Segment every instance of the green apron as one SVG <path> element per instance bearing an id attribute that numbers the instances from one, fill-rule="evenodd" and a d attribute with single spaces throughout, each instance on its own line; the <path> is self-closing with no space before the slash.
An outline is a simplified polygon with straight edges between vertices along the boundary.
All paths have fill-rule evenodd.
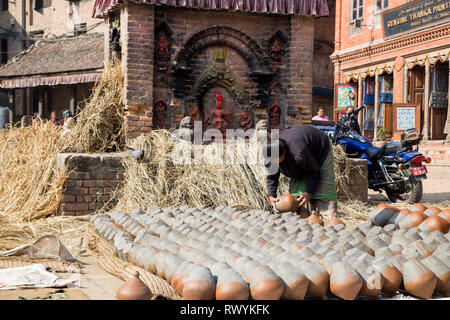
<path id="1" fill-rule="evenodd" d="M 325 199 L 330 200 L 337 200 L 335 180 L 334 163 L 333 151 L 330 142 L 330 150 L 320 170 L 321 174 L 319 186 L 315 193 L 310 196 L 310 199 L 314 199 L 321 200 Z M 302 177 L 301 178 L 291 179 L 290 181 L 289 192 L 295 196 L 298 197 L 304 192 L 306 191 L 306 178 Z"/>

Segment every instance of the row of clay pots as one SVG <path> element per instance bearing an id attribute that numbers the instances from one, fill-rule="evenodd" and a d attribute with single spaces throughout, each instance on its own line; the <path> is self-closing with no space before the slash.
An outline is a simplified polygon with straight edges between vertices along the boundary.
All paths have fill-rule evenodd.
<path id="1" fill-rule="evenodd" d="M 282 281 L 284 289 L 279 298 L 301 297 L 301 288 L 306 284 L 300 274 L 284 274 L 282 270 L 289 269 L 287 265 L 280 269 L 270 263 L 282 259 L 281 263 L 289 263 L 294 270 L 301 270 L 309 282 L 307 295 L 325 297 L 330 286 L 329 280 L 335 263 L 343 262 L 357 271 L 362 284 L 358 294 L 368 296 L 377 296 L 383 286 L 385 293 L 395 292 L 395 279 L 383 279 L 393 273 L 393 262 L 380 263 L 373 265 L 363 264 L 376 250 L 384 249 L 377 240 L 388 241 L 388 233 L 382 229 L 364 228 L 355 230 L 339 224 L 324 227 L 319 223 L 313 223 L 303 220 L 295 220 L 289 215 L 279 217 L 263 211 L 241 212 L 228 208 L 220 208 L 203 210 L 196 208 L 171 209 L 162 211 L 153 207 L 151 217 L 142 217 L 141 221 L 151 221 L 146 227 L 154 232 L 160 229 L 158 236 L 166 236 L 181 243 L 185 241 L 181 235 L 186 236 L 192 247 L 184 246 L 184 252 L 198 252 L 182 257 L 191 259 L 202 249 L 211 254 L 209 267 L 214 261 L 227 262 L 252 288 L 251 278 L 245 274 L 245 269 L 233 265 L 240 257 L 249 259 L 248 264 L 258 271 L 259 278 L 255 275 L 253 279 L 253 295 L 257 298 L 261 291 L 255 283 L 260 277 L 268 280 L 266 287 L 277 293 L 273 285 Z M 201 226 L 205 232 L 214 228 L 227 232 L 211 234 L 196 232 L 195 226 Z M 348 299 L 348 295 L 344 295 L 333 289 L 331 293 Z M 368 268 L 377 266 L 378 272 L 385 277 L 375 276 L 376 272 Z M 167 232 L 167 227 L 173 226 L 181 231 L 174 230 Z M 366 232 L 370 242 L 370 247 L 361 240 L 366 240 Z M 241 241 L 242 237 L 247 237 L 253 241 Z M 155 242 L 154 237 L 147 237 L 148 241 Z M 385 249 L 384 252 L 392 255 L 393 251 Z M 167 226 L 161 229 L 161 219 Z M 199 259 L 208 260 L 208 256 Z"/>
<path id="2" fill-rule="evenodd" d="M 448 233 L 450 226 L 450 209 L 441 210 L 440 208 L 434 206 L 427 209 L 423 204 L 415 204 L 406 209 L 400 209 L 393 206 L 392 205 L 380 204 L 368 214 L 368 220 L 374 225 L 383 227 L 389 224 L 391 224 L 400 229 L 408 229 L 416 227 L 423 231 L 430 231 L 428 232 L 439 230 L 444 234 Z"/>

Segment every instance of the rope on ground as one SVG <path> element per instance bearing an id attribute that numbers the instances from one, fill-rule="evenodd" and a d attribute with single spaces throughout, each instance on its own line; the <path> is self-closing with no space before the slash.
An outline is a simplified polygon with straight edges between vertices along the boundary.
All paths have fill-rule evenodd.
<path id="1" fill-rule="evenodd" d="M 140 275 L 140 279 L 149 287 L 153 294 L 153 299 L 164 298 L 162 299 L 176 300 L 180 300 L 181 296 L 177 293 L 175 289 L 163 279 L 139 267 L 118 258 L 116 253 L 116 249 L 99 235 L 94 229 L 90 223 L 86 230 L 86 238 L 88 247 L 95 256 L 96 262 L 100 267 L 109 273 L 125 281 L 129 279 L 133 275 L 134 271 L 138 271 Z"/>

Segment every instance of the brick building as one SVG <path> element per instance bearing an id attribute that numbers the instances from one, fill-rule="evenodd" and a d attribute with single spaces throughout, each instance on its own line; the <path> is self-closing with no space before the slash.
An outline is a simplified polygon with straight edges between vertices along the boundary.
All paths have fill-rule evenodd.
<path id="1" fill-rule="evenodd" d="M 398 0 L 337 0 L 335 26 L 335 51 L 331 57 L 335 67 L 334 84 L 348 84 L 354 87 L 356 95 L 355 106 L 367 105 L 366 113 L 360 113 L 360 124 L 365 130 L 365 134 L 377 141 L 380 135 L 374 133 L 374 128 L 384 127 L 388 136 L 397 139 L 402 130 L 407 126 L 415 126 L 420 132 L 424 141 L 450 139 L 450 102 L 448 98 L 449 86 L 450 24 L 450 2 L 446 0 L 418 0 L 414 1 Z"/>
<path id="2" fill-rule="evenodd" d="M 11 117 L 13 121 L 19 121 L 22 116 L 39 112 L 41 116 L 48 117 L 51 110 L 56 110 L 60 118 L 62 110 L 69 109 L 75 110 L 77 105 L 89 97 L 94 81 L 99 79 L 103 68 L 103 31 L 108 29 L 103 20 L 92 17 L 93 0 L 73 1 L 49 0 L 17 0 L 15 1 L 1 1 L 0 14 L 0 33 L 1 57 L 0 64 L 5 65 L 0 68 L 0 87 L 6 100 L 1 101 L 2 105 L 9 104 L 12 110 Z"/>
<path id="3" fill-rule="evenodd" d="M 103 17 L 113 30 L 105 38 L 105 56 L 110 57 L 113 53 L 121 56 L 124 75 L 124 98 L 127 112 L 128 138 L 156 128 L 176 127 L 182 118 L 188 115 L 203 120 L 204 128 L 212 127 L 220 129 L 253 127 L 259 119 L 268 119 L 270 127 L 283 129 L 296 124 L 310 121 L 313 102 L 314 17 L 325 16 L 329 14 L 326 0 L 240 1 L 158 1 L 154 0 L 138 1 L 96 0 L 93 17 Z M 110 42 L 117 44 L 111 51 Z M 114 36 L 120 33 L 120 41 Z M 216 108 L 223 108 L 220 113 Z"/>

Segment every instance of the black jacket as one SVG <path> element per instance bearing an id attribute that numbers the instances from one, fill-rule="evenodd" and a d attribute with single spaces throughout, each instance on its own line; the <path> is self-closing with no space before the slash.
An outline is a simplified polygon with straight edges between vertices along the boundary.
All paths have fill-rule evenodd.
<path id="1" fill-rule="evenodd" d="M 306 177 L 307 181 L 306 192 L 313 194 L 317 190 L 321 176 L 320 169 L 329 153 L 330 149 L 330 142 L 328 136 L 323 132 L 311 126 L 303 125 L 293 127 L 286 130 L 280 135 L 279 139 L 283 141 L 287 147 L 286 153 L 284 161 L 279 164 L 279 169 L 275 174 L 267 175 L 267 182 L 268 196 L 272 196 L 276 197 L 276 192 L 278 187 L 280 172 L 290 178 L 297 178 Z M 267 168 L 270 163 L 266 163 Z"/>

